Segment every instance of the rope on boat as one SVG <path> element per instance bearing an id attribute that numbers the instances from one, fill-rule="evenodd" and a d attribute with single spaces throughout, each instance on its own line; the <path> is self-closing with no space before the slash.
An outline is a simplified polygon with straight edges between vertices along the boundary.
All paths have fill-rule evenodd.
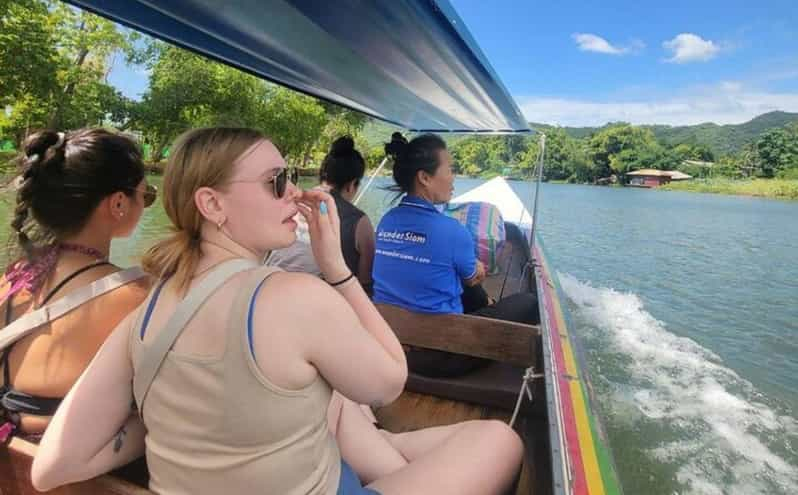
<path id="1" fill-rule="evenodd" d="M 375 171 L 369 178 L 369 179 L 365 186 L 361 188 L 358 194 L 354 200 L 352 204 L 356 206 L 369 188 L 374 180 L 377 174 L 383 169 L 389 158 L 386 156 L 382 161 L 378 168 Z"/>
<path id="2" fill-rule="evenodd" d="M 528 367 L 525 371 L 524 375 L 522 379 L 522 383 L 516 403 L 514 411 L 509 423 L 510 428 L 514 427 L 515 422 L 517 418 L 524 395 L 525 393 L 531 403 L 534 401 L 534 396 L 531 390 L 530 385 L 533 380 L 539 378 L 543 378 L 544 374 L 534 374 L 534 367 Z"/>
<path id="3" fill-rule="evenodd" d="M 539 153 L 537 163 L 537 180 L 535 190 L 532 224 L 530 233 L 529 246 L 533 248 L 535 240 L 535 234 L 537 226 L 540 184 L 542 180 L 545 152 L 546 134 L 541 132 L 540 137 Z M 536 374 L 533 367 L 527 367 L 522 378 L 522 383 L 513 414 L 509 423 L 509 427 L 513 428 L 525 393 L 531 403 L 535 400 L 531 390 L 530 385 L 533 380 L 539 378 L 544 378 L 545 374 Z M 524 265 L 521 276 L 519 280 L 519 287 L 523 282 L 528 270 L 535 267 L 537 264 L 534 256 L 530 256 L 530 258 Z M 504 283 L 501 290 L 504 291 Z"/>

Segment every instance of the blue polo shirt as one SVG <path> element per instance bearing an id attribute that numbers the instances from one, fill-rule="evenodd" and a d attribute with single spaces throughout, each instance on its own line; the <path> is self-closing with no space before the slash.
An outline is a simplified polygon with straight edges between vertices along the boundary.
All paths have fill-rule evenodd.
<path id="1" fill-rule="evenodd" d="M 403 198 L 400 204 L 385 214 L 376 230 L 376 248 L 373 267 L 374 302 L 393 304 L 415 312 L 432 313 L 463 313 L 460 297 L 462 293 L 462 280 L 472 278 L 476 272 L 476 257 L 473 240 L 468 230 L 456 220 L 441 213 L 429 202 L 420 198 L 408 195 Z"/>

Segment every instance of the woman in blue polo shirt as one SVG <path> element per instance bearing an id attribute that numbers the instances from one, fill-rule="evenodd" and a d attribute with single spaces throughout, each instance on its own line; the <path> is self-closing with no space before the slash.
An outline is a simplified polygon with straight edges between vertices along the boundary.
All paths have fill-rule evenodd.
<path id="1" fill-rule="evenodd" d="M 467 229 L 456 220 L 441 213 L 435 206 L 450 201 L 453 190 L 454 176 L 452 169 L 452 158 L 441 138 L 432 134 L 419 135 L 408 143 L 399 133 L 395 133 L 385 152 L 394 158 L 393 175 L 396 184 L 395 189 L 404 195 L 400 203 L 384 215 L 377 228 L 373 273 L 375 302 L 392 304 L 414 312 L 427 313 L 463 313 L 463 286 L 477 289 L 468 291 L 485 293 L 477 286 L 485 277 L 484 266 L 477 260 L 473 240 Z M 436 351 L 414 350 L 408 353 L 408 363 L 412 371 L 431 376 L 452 376 L 464 373 L 485 364 L 486 360 Z M 500 302 L 497 306 L 478 309 L 472 313 L 496 318 L 529 323 L 533 322 L 536 301 L 532 295 L 517 295 Z"/>

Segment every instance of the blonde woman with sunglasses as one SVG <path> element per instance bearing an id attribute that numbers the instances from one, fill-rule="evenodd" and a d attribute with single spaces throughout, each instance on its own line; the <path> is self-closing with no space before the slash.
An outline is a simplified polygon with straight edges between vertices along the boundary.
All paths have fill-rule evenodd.
<path id="1" fill-rule="evenodd" d="M 152 491 L 165 494 L 279 494 L 284 495 L 499 494 L 509 485 L 521 461 L 521 441 L 507 426 L 496 422 L 475 422 L 394 437 L 390 448 L 408 462 L 381 471 L 364 487 L 329 430 L 327 411 L 334 389 L 355 403 L 378 405 L 390 403 L 402 392 L 408 371 L 400 343 L 347 266 L 341 253 L 339 220 L 334 199 L 323 191 L 302 192 L 286 179 L 286 163 L 276 147 L 260 133 L 245 129 L 212 128 L 192 131 L 181 137 L 172 149 L 163 184 L 165 208 L 175 234 L 149 250 L 143 266 L 159 279 L 145 303 L 118 326 L 61 406 L 44 437 L 32 468 L 32 482 L 39 491 L 97 476 L 146 452 Z M 294 243 L 297 211 L 308 221 L 313 253 L 325 279 L 259 264 L 268 251 Z M 337 422 L 338 438 L 354 427 L 355 436 L 363 432 L 344 410 Z M 363 447 L 366 451 L 386 447 L 377 443 Z M 365 430 L 384 438 L 368 423 Z M 358 410 L 352 419 L 362 421 L 363 413 Z"/>
<path id="2" fill-rule="evenodd" d="M 13 434 L 35 441 L 41 436 L 60 402 L 87 366 L 114 327 L 144 299 L 149 281 L 140 270 L 122 271 L 108 261 L 112 238 L 128 236 L 135 228 L 144 208 L 154 202 L 154 189 L 147 186 L 140 150 L 130 138 L 102 129 L 85 129 L 67 133 L 45 131 L 34 134 L 26 140 L 21 160 L 23 173 L 17 182 L 17 198 L 11 227 L 20 256 L 9 266 L 0 282 L 0 301 L 4 328 L 0 333 L 0 444 Z M 55 307 L 70 309 L 59 317 L 53 317 Z M 92 292 L 103 287 L 108 291 L 101 295 Z"/>

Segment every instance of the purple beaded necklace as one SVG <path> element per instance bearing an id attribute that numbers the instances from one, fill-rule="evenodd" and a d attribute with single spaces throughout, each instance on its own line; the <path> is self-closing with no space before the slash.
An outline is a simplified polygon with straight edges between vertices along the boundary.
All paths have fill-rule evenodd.
<path id="1" fill-rule="evenodd" d="M 74 252 L 95 258 L 99 261 L 107 260 L 107 255 L 94 248 L 77 244 L 65 243 L 58 243 L 43 248 L 33 261 L 22 259 L 10 266 L 5 273 L 6 280 L 10 285 L 9 291 L 0 298 L 0 305 L 24 289 L 35 294 L 42 286 L 54 269 L 59 257 L 62 252 Z"/>

